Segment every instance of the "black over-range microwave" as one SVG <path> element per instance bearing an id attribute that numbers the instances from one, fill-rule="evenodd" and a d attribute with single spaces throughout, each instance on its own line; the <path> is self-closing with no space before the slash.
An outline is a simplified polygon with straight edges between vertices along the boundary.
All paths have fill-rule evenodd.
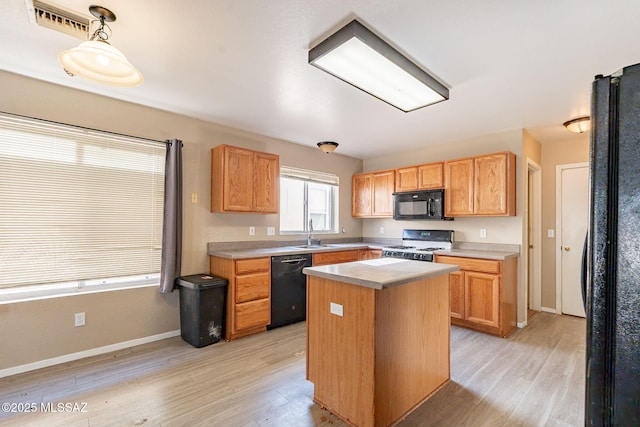
<path id="1" fill-rule="evenodd" d="M 411 220 L 415 219 L 438 220 L 451 220 L 454 218 L 448 218 L 444 216 L 444 189 L 429 190 L 410 192 L 401 192 L 393 193 L 394 205 L 393 218 L 397 220 Z"/>

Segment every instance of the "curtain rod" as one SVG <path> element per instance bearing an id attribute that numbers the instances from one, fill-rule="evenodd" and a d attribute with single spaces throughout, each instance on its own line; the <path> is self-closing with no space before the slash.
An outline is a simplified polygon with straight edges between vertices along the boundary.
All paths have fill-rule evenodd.
<path id="1" fill-rule="evenodd" d="M 53 124 L 67 126 L 78 129 L 98 132 L 124 137 L 139 139 L 160 144 L 167 145 L 171 145 L 171 140 L 162 141 L 149 138 L 130 135 L 114 132 L 97 129 L 76 125 L 44 119 L 12 113 L 6 112 L 0 110 L 0 114 L 4 114 L 10 116 L 19 117 Z"/>

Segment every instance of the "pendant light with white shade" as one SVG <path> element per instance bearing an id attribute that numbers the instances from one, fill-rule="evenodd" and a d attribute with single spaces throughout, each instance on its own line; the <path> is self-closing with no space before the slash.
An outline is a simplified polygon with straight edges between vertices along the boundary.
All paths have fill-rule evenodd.
<path id="1" fill-rule="evenodd" d="M 61 53 L 58 58 L 67 73 L 71 76 L 78 76 L 96 82 L 113 86 L 132 87 L 140 85 L 143 81 L 142 75 L 127 59 L 121 52 L 107 41 L 111 28 L 104 22 L 114 22 L 116 18 L 115 14 L 108 9 L 100 6 L 93 5 L 89 7 L 90 13 L 101 21 L 99 26 L 88 41 L 82 42 L 79 46 Z"/>

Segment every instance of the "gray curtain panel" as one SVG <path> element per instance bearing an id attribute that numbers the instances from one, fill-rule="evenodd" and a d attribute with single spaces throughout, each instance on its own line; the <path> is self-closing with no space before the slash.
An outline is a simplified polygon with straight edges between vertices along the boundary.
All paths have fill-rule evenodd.
<path id="1" fill-rule="evenodd" d="M 175 279 L 180 276 L 181 266 L 182 238 L 182 141 L 177 139 L 167 140 L 167 146 L 165 167 L 164 212 L 162 247 L 162 256 L 160 282 L 160 292 L 165 293 L 173 292 Z"/>

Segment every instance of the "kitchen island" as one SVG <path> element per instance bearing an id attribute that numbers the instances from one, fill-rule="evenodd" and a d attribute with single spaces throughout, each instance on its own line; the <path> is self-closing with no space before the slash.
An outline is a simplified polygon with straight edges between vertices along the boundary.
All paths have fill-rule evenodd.
<path id="1" fill-rule="evenodd" d="M 401 420 L 447 382 L 450 377 L 449 344 L 450 340 L 449 303 L 449 273 L 459 270 L 457 266 L 389 258 L 304 268 L 307 278 L 307 379 L 314 384 L 314 401 L 347 422 L 357 426 L 389 426 Z"/>

